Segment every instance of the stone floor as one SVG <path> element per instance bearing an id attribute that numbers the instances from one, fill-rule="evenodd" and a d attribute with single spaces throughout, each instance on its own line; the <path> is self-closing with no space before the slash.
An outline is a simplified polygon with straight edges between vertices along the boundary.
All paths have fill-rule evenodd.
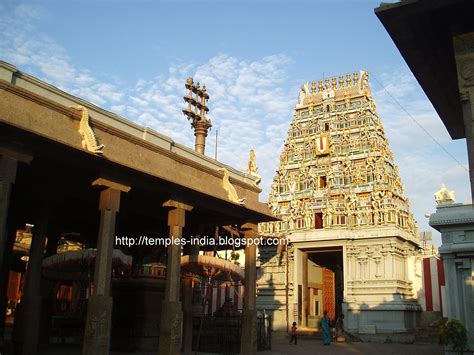
<path id="1" fill-rule="evenodd" d="M 329 346 L 324 346 L 318 339 L 304 338 L 298 340 L 298 345 L 290 345 L 288 339 L 283 338 L 281 339 L 275 339 L 272 343 L 272 350 L 260 352 L 256 355 L 267 355 L 271 354 L 278 355 L 307 355 L 322 354 L 326 355 L 335 354 L 368 354 L 399 355 L 440 355 L 444 354 L 443 347 L 437 344 L 400 344 L 392 343 L 388 344 L 355 342 L 342 344 L 334 343 Z M 49 347 L 40 351 L 39 355 L 77 355 L 81 354 L 81 350 L 76 347 L 60 346 Z M 111 352 L 111 355 L 126 355 L 132 353 L 116 352 Z M 145 355 L 156 355 L 156 352 L 139 353 Z M 201 355 L 205 354 L 197 353 Z"/>
<path id="2" fill-rule="evenodd" d="M 364 343 L 360 342 L 344 343 L 333 343 L 328 346 L 324 346 L 320 340 L 308 338 L 304 338 L 298 339 L 298 345 L 290 345 L 288 339 L 282 338 L 272 340 L 272 350 L 268 351 L 258 352 L 258 354 L 265 355 L 269 354 L 280 355 L 291 355 L 322 354 L 326 355 L 333 354 L 377 354 L 390 355 L 394 354 L 407 355 L 439 355 L 444 354 L 443 346 L 436 344 L 417 344 L 375 343 Z"/>
<path id="3" fill-rule="evenodd" d="M 342 343 L 333 343 L 329 346 L 324 346 L 321 340 L 316 337 L 310 336 L 301 336 L 298 340 L 298 345 L 290 345 L 286 334 L 281 335 L 275 332 L 272 341 L 272 350 L 259 352 L 256 355 L 267 355 L 271 354 L 278 355 L 307 355 L 322 354 L 326 355 L 335 354 L 358 354 L 409 355 L 444 355 L 443 346 L 437 344 L 435 338 L 433 344 L 425 344 L 421 343 L 417 344 L 379 343 L 358 342 Z M 46 348 L 41 348 L 38 355 L 81 355 L 82 353 L 80 346 L 57 345 L 55 346 L 50 345 Z M 150 355 L 156 355 L 156 352 L 129 353 L 123 352 L 111 352 L 110 355 L 129 355 L 133 354 Z M 9 355 L 12 353 L 11 349 L 7 349 L 3 355 Z M 200 355 L 206 354 L 198 353 Z"/>

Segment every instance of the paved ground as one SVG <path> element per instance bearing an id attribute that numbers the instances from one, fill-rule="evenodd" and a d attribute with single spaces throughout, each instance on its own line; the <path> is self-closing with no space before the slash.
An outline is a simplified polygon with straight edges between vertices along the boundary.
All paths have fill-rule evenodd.
<path id="1" fill-rule="evenodd" d="M 257 353 L 263 355 L 271 354 L 278 355 L 292 355 L 321 354 L 325 355 L 336 354 L 373 354 L 392 355 L 396 354 L 405 355 L 440 355 L 444 354 L 443 346 L 436 344 L 397 344 L 393 343 L 387 344 L 354 342 L 350 343 L 333 343 L 328 346 L 324 346 L 320 340 L 314 339 L 302 338 L 298 340 L 298 345 L 290 345 L 288 339 L 276 339 L 272 340 L 272 350 Z"/>
<path id="2" fill-rule="evenodd" d="M 289 344 L 289 338 L 275 334 L 272 340 L 272 350 L 268 351 L 258 352 L 257 355 L 267 355 L 271 354 L 278 355 L 309 355 L 320 354 L 324 355 L 339 354 L 353 354 L 410 355 L 444 355 L 443 347 L 435 343 L 431 344 L 403 344 L 391 343 L 387 344 L 355 342 L 347 343 L 333 343 L 329 346 L 323 346 L 321 340 L 307 336 L 299 337 L 297 346 Z M 81 348 L 77 346 L 59 345 L 61 346 L 49 346 L 40 350 L 38 355 L 81 355 Z M 149 355 L 156 355 L 156 352 L 133 353 L 117 352 L 111 352 L 111 355 L 130 355 L 134 354 Z M 3 355 L 11 355 L 11 349 L 8 349 Z M 200 352 L 199 355 L 205 355 Z"/>
<path id="3" fill-rule="evenodd" d="M 433 344 L 426 344 L 370 343 L 355 342 L 345 343 L 333 343 L 329 346 L 324 346 L 319 338 L 307 335 L 298 337 L 298 345 L 289 345 L 289 339 L 285 334 L 273 333 L 272 346 L 272 350 L 259 352 L 256 355 L 267 355 L 271 354 L 278 355 L 309 355 L 320 354 L 324 355 L 339 354 L 353 354 L 410 355 L 444 355 L 444 351 L 443 346 L 436 344 L 437 339 L 433 339 Z M 58 346 L 49 346 L 40 350 L 38 355 L 82 355 L 81 347 L 72 345 L 60 345 Z M 110 355 L 130 355 L 134 354 L 149 355 L 157 355 L 156 351 L 152 352 L 135 353 L 117 352 L 111 352 Z M 13 350 L 9 346 L 2 355 L 11 355 Z M 198 355 L 205 355 L 202 352 Z"/>
<path id="4" fill-rule="evenodd" d="M 324 355 L 341 354 L 346 354 L 409 355 L 440 355 L 444 354 L 443 347 L 436 344 L 394 344 L 363 343 L 357 342 L 340 344 L 335 342 L 329 346 L 323 346 L 320 340 L 306 338 L 298 340 L 298 345 L 290 345 L 288 339 L 273 339 L 272 350 L 260 352 L 257 355 L 267 355 L 271 354 L 278 355 L 310 355 L 320 354 Z M 72 347 L 63 346 L 59 347 L 49 348 L 40 352 L 40 355 L 77 355 L 81 354 L 80 348 Z M 136 353 L 112 352 L 111 355 L 122 355 L 139 354 Z M 156 352 L 139 353 L 145 355 L 156 355 Z"/>

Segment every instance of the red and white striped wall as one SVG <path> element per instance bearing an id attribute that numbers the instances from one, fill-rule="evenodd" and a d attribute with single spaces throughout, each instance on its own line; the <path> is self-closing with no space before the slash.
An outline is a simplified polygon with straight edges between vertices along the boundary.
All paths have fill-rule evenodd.
<path id="1" fill-rule="evenodd" d="M 420 295 L 419 302 L 424 311 L 441 311 L 443 316 L 446 314 L 445 307 L 446 306 L 442 301 L 446 299 L 445 294 L 445 278 L 443 261 L 438 256 L 433 255 L 423 257 L 423 291 Z"/>

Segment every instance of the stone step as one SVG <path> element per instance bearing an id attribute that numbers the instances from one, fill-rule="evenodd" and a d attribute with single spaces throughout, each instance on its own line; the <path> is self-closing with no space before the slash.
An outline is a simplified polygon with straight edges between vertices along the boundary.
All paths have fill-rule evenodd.
<path id="1" fill-rule="evenodd" d="M 312 338 L 314 337 L 318 339 L 322 338 L 322 337 L 320 329 L 316 328 L 309 328 L 299 327 L 297 330 L 297 337 Z"/>
<path id="2" fill-rule="evenodd" d="M 415 342 L 418 343 L 429 343 L 433 344 L 439 342 L 439 335 L 437 331 L 435 330 L 424 330 L 422 331 L 416 331 L 415 334 Z"/>

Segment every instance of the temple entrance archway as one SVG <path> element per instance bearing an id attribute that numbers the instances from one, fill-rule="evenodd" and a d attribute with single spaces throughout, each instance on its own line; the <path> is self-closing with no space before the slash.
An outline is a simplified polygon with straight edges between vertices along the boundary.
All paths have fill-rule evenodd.
<path id="1" fill-rule="evenodd" d="M 309 328 L 318 328 L 319 321 L 322 317 L 325 310 L 330 318 L 333 322 L 342 312 L 343 292 L 344 288 L 343 275 L 343 251 L 342 247 L 325 247 L 323 248 L 312 248 L 302 250 L 301 277 L 302 283 L 299 289 L 300 294 L 298 298 L 301 310 L 299 320 L 301 326 Z"/>

